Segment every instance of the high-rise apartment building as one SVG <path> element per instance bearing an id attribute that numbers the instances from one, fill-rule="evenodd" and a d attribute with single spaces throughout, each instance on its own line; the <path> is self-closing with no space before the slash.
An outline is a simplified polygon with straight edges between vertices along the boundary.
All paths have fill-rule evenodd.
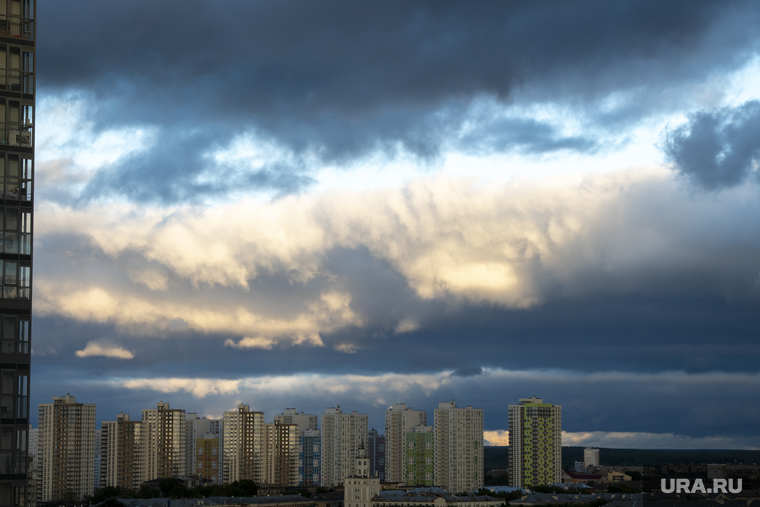
<path id="1" fill-rule="evenodd" d="M 405 450 L 406 434 L 413 431 L 416 426 L 427 425 L 427 411 L 414 410 L 402 402 L 391 406 L 385 411 L 385 481 L 392 483 L 404 483 L 406 475 L 404 454 Z"/>
<path id="2" fill-rule="evenodd" d="M 184 409 L 171 409 L 170 404 L 160 401 L 155 409 L 146 409 L 142 411 L 142 423 L 140 431 L 140 462 L 141 482 L 156 479 L 184 476 L 186 469 L 186 414 Z"/>
<path id="3" fill-rule="evenodd" d="M 561 426 L 561 406 L 544 403 L 542 398 L 533 397 L 520 400 L 520 405 L 509 405 L 509 475 L 510 487 L 527 487 L 539 485 L 556 484 L 561 481 L 561 447 L 562 443 Z"/>
<path id="4" fill-rule="evenodd" d="M 440 403 L 438 409 L 434 410 L 435 468 L 434 484 L 455 494 L 462 492 L 471 492 L 483 487 L 484 482 L 483 448 L 483 409 L 475 409 L 470 406 L 463 408 L 458 408 L 453 401 Z"/>
<path id="5" fill-rule="evenodd" d="M 92 495 L 94 491 L 94 472 L 96 439 L 95 423 L 96 419 L 96 404 L 77 403 L 75 396 L 53 397 L 53 404 L 39 404 L 39 431 L 40 477 L 38 481 L 38 503 L 42 503 L 72 499 L 81 500 L 87 495 Z"/>
<path id="6" fill-rule="evenodd" d="M 138 489 L 142 481 L 141 460 L 141 435 L 142 421 L 131 421 L 129 414 L 119 413 L 114 421 L 101 421 L 101 439 L 100 443 L 101 455 L 100 471 L 101 487 L 114 487 L 118 486 L 124 489 Z"/>
<path id="7" fill-rule="evenodd" d="M 343 414 L 338 405 L 337 408 L 329 407 L 321 417 L 321 432 L 322 454 L 321 461 L 322 485 L 329 487 L 341 485 L 348 476 L 356 474 L 356 456 L 361 445 L 366 443 L 368 428 L 368 416 L 364 414 L 359 414 L 355 411 L 349 414 Z"/>
<path id="8" fill-rule="evenodd" d="M 222 423 L 223 445 L 222 454 L 223 484 L 230 484 L 239 480 L 251 480 L 259 484 L 265 483 L 265 472 L 264 455 L 266 443 L 266 432 L 263 412 L 251 411 L 249 406 L 241 403 L 235 411 L 224 411 Z"/>
<path id="9" fill-rule="evenodd" d="M 305 486 L 321 486 L 321 435 L 319 430 L 314 429 L 310 429 L 303 432 L 303 435 L 299 437 L 299 467 L 298 471 L 299 477 L 299 484 Z"/>
<path id="10" fill-rule="evenodd" d="M 299 486 L 298 460 L 299 454 L 298 446 L 299 442 L 299 432 L 297 424 L 288 424 L 275 422 L 264 425 L 266 434 L 265 438 L 264 457 L 263 463 L 265 468 L 264 473 L 264 483 L 284 487 Z"/>
<path id="11" fill-rule="evenodd" d="M 28 505 L 29 498 L 27 468 L 28 464 L 29 395 L 32 295 L 31 290 L 34 162 L 35 90 L 36 0 L 0 0 L 0 228 L 2 233 L 0 243 L 0 391 L 0 439 L 3 443 L 0 453 L 0 507 Z"/>
<path id="12" fill-rule="evenodd" d="M 367 450 L 370 461 L 370 476 L 374 477 L 376 476 L 380 478 L 381 482 L 384 482 L 385 476 L 385 436 L 379 434 L 378 430 L 372 428 L 368 433 L 368 441 Z"/>
<path id="13" fill-rule="evenodd" d="M 196 465 L 196 448 L 198 439 L 203 439 L 206 434 L 217 434 L 217 439 L 220 432 L 220 420 L 212 419 L 208 419 L 205 417 L 199 417 L 197 413 L 186 413 L 186 443 L 185 447 L 186 455 L 186 468 L 185 475 L 190 476 L 199 474 Z"/>
<path id="14" fill-rule="evenodd" d="M 221 451 L 219 433 L 208 433 L 201 438 L 195 439 L 195 455 L 194 459 L 195 463 L 195 473 L 199 478 L 209 480 L 214 484 L 221 484 L 220 463 L 220 459 Z"/>
<path id="15" fill-rule="evenodd" d="M 406 433 L 404 460 L 405 460 L 405 484 L 408 486 L 421 486 L 425 487 L 434 486 L 435 462 L 435 437 L 432 426 L 419 425 L 414 428 L 412 432 Z"/>

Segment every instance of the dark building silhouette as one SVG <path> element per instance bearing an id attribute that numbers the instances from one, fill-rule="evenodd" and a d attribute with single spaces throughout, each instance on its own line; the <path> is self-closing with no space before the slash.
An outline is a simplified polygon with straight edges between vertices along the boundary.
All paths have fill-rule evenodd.
<path id="1" fill-rule="evenodd" d="M 0 507 L 28 505 L 27 466 L 28 450 L 32 291 L 32 257 L 35 77 L 36 0 L 0 0 L 0 228 L 0 320 L 0 406 Z"/>

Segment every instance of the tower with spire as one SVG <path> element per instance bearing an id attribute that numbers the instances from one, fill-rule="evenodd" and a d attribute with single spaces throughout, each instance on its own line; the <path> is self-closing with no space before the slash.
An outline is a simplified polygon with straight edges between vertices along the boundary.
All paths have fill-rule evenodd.
<path id="1" fill-rule="evenodd" d="M 355 463 L 356 474 L 346 477 L 344 485 L 344 507 L 371 507 L 371 499 L 380 494 L 380 480 L 376 472 L 374 477 L 370 477 L 370 460 L 366 449 L 362 440 L 359 446 Z"/>

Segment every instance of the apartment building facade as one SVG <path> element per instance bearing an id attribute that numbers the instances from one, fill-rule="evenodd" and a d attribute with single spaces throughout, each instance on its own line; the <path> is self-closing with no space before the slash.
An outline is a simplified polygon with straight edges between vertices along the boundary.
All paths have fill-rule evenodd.
<path id="1" fill-rule="evenodd" d="M 415 410 L 403 403 L 398 403 L 390 406 L 385 413 L 385 481 L 393 483 L 403 483 L 406 477 L 405 452 L 406 434 L 413 431 L 416 426 L 427 425 L 427 411 Z"/>
<path id="2" fill-rule="evenodd" d="M 29 387 L 31 354 L 32 270 L 32 237 L 33 223 L 36 67 L 36 0 L 0 0 L 0 230 L 2 237 L 0 244 L 0 391 L 0 507 L 29 505 L 30 490 L 28 473 Z"/>
<path id="3" fill-rule="evenodd" d="M 432 426 L 419 425 L 405 435 L 405 474 L 404 481 L 407 486 L 416 486 L 427 487 L 434 486 L 435 474 L 435 437 Z"/>
<path id="4" fill-rule="evenodd" d="M 362 445 L 366 445 L 368 430 L 368 415 L 355 412 L 345 414 L 341 411 L 340 406 L 327 408 L 320 418 L 322 452 L 321 461 L 322 485 L 329 487 L 340 485 L 344 483 L 347 476 L 356 474 L 356 458 L 358 450 Z"/>
<path id="5" fill-rule="evenodd" d="M 140 485 L 142 476 L 140 455 L 142 421 L 131 421 L 129 414 L 119 413 L 114 421 L 102 421 L 101 426 L 101 437 L 100 448 L 101 452 L 100 469 L 100 475 L 101 487 L 119 487 L 129 489 L 138 489 Z"/>
<path id="6" fill-rule="evenodd" d="M 509 405 L 509 475 L 510 487 L 528 487 L 549 484 L 556 484 L 561 481 L 562 473 L 561 466 L 562 462 L 561 451 L 562 442 L 561 427 L 561 406 L 544 403 L 543 399 L 534 397 L 519 400 L 520 405 Z"/>
<path id="7" fill-rule="evenodd" d="M 79 403 L 74 396 L 68 395 L 53 398 L 53 403 L 39 405 L 39 439 L 38 443 L 40 464 L 37 493 L 37 503 L 43 503 L 74 499 L 79 501 L 94 492 L 95 463 L 96 431 L 96 405 Z"/>
<path id="8" fill-rule="evenodd" d="M 140 431 L 140 482 L 156 479 L 183 476 L 186 471 L 186 412 L 182 409 L 171 409 L 169 403 L 160 401 L 155 409 L 146 409 L 142 411 L 142 423 Z"/>
<path id="9" fill-rule="evenodd" d="M 241 403 L 235 411 L 224 411 L 222 422 L 223 443 L 222 448 L 222 478 L 223 484 L 229 484 L 241 480 L 251 480 L 259 484 L 265 483 L 265 474 L 264 457 L 266 437 L 266 432 L 263 412 L 251 411 L 249 406 Z"/>
<path id="10" fill-rule="evenodd" d="M 434 411 L 435 468 L 434 481 L 435 485 L 443 488 L 455 494 L 461 492 L 472 492 L 484 486 L 483 452 L 483 410 L 470 407 L 458 408 L 453 401 L 440 403 Z"/>

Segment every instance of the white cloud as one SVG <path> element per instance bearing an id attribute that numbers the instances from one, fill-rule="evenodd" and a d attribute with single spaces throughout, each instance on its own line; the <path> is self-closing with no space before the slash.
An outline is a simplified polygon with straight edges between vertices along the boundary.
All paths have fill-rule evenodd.
<path id="1" fill-rule="evenodd" d="M 75 351 L 76 356 L 81 358 L 88 357 L 98 357 L 96 356 L 124 359 L 134 359 L 134 354 L 126 349 L 115 345 L 103 344 L 92 341 L 90 341 L 83 350 Z"/>
<path id="2" fill-rule="evenodd" d="M 111 271 L 108 281 L 75 279 L 60 269 L 50 273 L 38 268 L 36 306 L 39 314 L 57 314 L 84 321 L 113 322 L 143 334 L 166 330 L 168 321 L 182 319 L 190 328 L 210 333 L 223 332 L 285 343 L 322 345 L 321 334 L 370 323 L 369 316 L 358 312 L 344 283 L 327 268 L 332 254 L 339 249 L 364 249 L 399 272 L 420 299 L 438 298 L 523 308 L 551 299 L 589 293 L 683 293 L 740 298 L 752 297 L 760 234 L 745 225 L 760 218 L 760 195 L 755 184 L 709 195 L 694 195 L 664 168 L 649 168 L 580 178 L 489 184 L 480 180 L 439 176 L 414 180 L 401 187 L 357 192 L 337 191 L 286 197 L 269 203 L 246 200 L 210 207 L 179 206 L 166 208 L 109 203 L 73 209 L 50 203 L 41 204 L 36 234 L 44 248 L 47 237 L 65 235 L 81 238 L 97 250 L 90 254 Z M 319 279 L 325 287 L 318 296 L 307 292 L 288 301 L 301 310 L 288 313 L 246 303 L 216 304 L 216 294 L 220 289 L 267 297 L 252 281 L 276 273 L 286 285 L 301 286 Z M 425 325 L 423 316 L 411 314 L 382 324 L 400 334 Z M 124 265 L 121 257 L 138 255 L 153 267 L 136 271 L 134 261 Z M 724 262 L 726 252 L 731 252 L 732 263 Z M 37 257 L 50 255 L 41 247 Z"/>
<path id="3" fill-rule="evenodd" d="M 156 379 L 133 379 L 117 382 L 117 384 L 132 390 L 151 390 L 166 393 L 172 393 L 183 392 L 188 393 L 197 398 L 202 398 L 211 395 L 225 395 L 237 393 L 241 382 L 240 380 L 206 379 L 178 378 L 158 378 Z"/>
<path id="4" fill-rule="evenodd" d="M 276 342 L 275 340 L 262 337 L 246 337 L 236 342 L 228 338 L 225 342 L 225 346 L 241 349 L 258 348 L 268 350 L 270 350 Z"/>

